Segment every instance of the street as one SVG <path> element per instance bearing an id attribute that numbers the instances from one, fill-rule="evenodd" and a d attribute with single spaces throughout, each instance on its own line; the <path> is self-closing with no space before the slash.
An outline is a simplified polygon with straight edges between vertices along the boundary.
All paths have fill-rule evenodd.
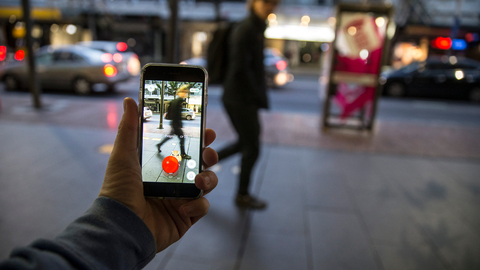
<path id="1" fill-rule="evenodd" d="M 479 269 L 480 261 L 474 255 L 480 251 L 478 204 L 480 145 L 480 105 L 464 102 L 382 98 L 379 103 L 378 124 L 373 133 L 329 131 L 321 133 L 320 124 L 322 103 L 319 97 L 317 79 L 313 76 L 296 76 L 296 80 L 286 87 L 269 91 L 271 110 L 261 112 L 262 130 L 262 151 L 254 173 L 252 193 L 269 202 L 268 208 L 260 212 L 238 209 L 232 201 L 237 184 L 239 157 L 233 157 L 212 168 L 219 177 L 219 185 L 208 197 L 210 208 L 208 215 L 197 224 L 178 242 L 156 256 L 146 269 L 197 269 L 200 261 L 203 269 L 338 269 L 340 265 L 347 269 L 443 269 L 450 270 Z M 0 257 L 5 259 L 14 247 L 27 245 L 37 238 L 52 238 L 86 210 L 98 194 L 123 110 L 122 99 L 127 96 L 137 98 L 139 82 L 137 78 L 120 85 L 114 94 L 100 93 L 90 96 L 47 92 L 42 95 L 44 110 L 32 109 L 30 93 L 24 92 L 5 92 L 0 83 L 0 217 Z M 235 135 L 221 106 L 221 89 L 217 86 L 211 86 L 206 125 L 217 132 L 217 139 L 210 147 L 217 150 L 234 139 Z M 158 120 L 148 121 L 151 130 L 158 131 Z M 159 137 L 150 136 L 152 146 Z M 186 129 L 192 121 L 183 121 Z"/>
<path id="2" fill-rule="evenodd" d="M 420 123 L 424 122 L 432 124 L 455 126 L 459 125 L 475 127 L 480 126 L 480 104 L 464 101 L 436 100 L 405 98 L 399 98 L 381 97 L 378 104 L 377 120 L 382 121 L 396 121 Z M 315 76 L 297 75 L 294 81 L 279 89 L 270 89 L 269 93 L 270 103 L 270 107 L 269 112 L 291 113 L 302 114 L 306 117 L 318 116 L 322 113 L 323 101 L 319 92 L 319 87 L 318 78 Z M 139 78 L 133 78 L 126 82 L 118 84 L 116 93 L 96 93 L 91 96 L 77 96 L 71 93 L 47 91 L 44 95 L 55 96 L 59 97 L 64 100 L 68 100 L 89 99 L 101 102 L 118 101 L 128 96 L 138 100 Z M 222 110 L 223 106 L 221 101 L 222 89 L 220 85 L 210 85 L 208 91 L 208 109 L 215 110 Z M 29 95 L 29 93 L 25 92 L 13 92 L 10 94 L 19 95 Z M 158 124 L 158 120 L 149 120 L 150 125 Z M 186 126 L 194 123 L 189 121 L 183 121 Z M 3 91 L 4 85 L 0 83 L 0 91 Z M 168 120 L 164 120 L 164 125 L 168 125 Z M 199 121 L 197 117 L 193 122 Z"/>

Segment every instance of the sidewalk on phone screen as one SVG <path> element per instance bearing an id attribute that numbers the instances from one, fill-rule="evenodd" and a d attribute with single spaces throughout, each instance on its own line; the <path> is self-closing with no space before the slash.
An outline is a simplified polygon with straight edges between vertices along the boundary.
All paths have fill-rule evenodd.
<path id="1" fill-rule="evenodd" d="M 262 151 L 253 176 L 252 193 L 270 203 L 265 211 L 254 211 L 237 208 L 233 201 L 237 184 L 239 157 L 235 156 L 212 168 L 219 176 L 219 186 L 208 197 L 211 206 L 208 215 L 194 226 L 180 241 L 158 255 L 145 269 L 478 269 L 480 261 L 474 254 L 480 253 L 480 181 L 479 128 L 446 126 L 411 122 L 378 122 L 372 135 L 336 130 L 323 133 L 319 127 L 321 116 L 262 112 Z M 60 96 L 44 96 L 45 110 L 37 111 L 30 107 L 30 95 L 0 93 L 2 108 L 0 115 L 0 217 L 0 258 L 5 258 L 14 246 L 27 244 L 39 237 L 52 237 L 89 207 L 101 187 L 108 157 L 123 110 L 121 102 L 87 98 L 65 99 Z M 216 130 L 217 140 L 211 147 L 218 149 L 235 138 L 224 111 L 212 108 L 208 111 L 207 126 Z"/>

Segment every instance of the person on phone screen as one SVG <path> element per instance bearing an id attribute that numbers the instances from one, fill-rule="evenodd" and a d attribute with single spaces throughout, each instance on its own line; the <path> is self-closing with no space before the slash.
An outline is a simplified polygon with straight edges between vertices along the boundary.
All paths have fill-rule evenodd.
<path id="1" fill-rule="evenodd" d="M 266 28 L 266 20 L 278 4 L 280 0 L 249 0 L 247 4 L 249 16 L 236 25 L 231 34 L 229 42 L 229 49 L 228 66 L 223 84 L 224 90 L 222 101 L 233 126 L 238 135 L 238 141 L 217 152 L 220 160 L 239 152 L 242 154 L 239 186 L 235 201 L 238 206 L 256 209 L 266 208 L 266 203 L 250 194 L 249 187 L 252 171 L 260 152 L 260 132 L 259 109 L 268 109 L 267 89 L 265 79 L 264 62 L 264 32 Z"/>
<path id="2" fill-rule="evenodd" d="M 158 152 L 161 153 L 161 146 L 175 135 L 179 137 L 180 143 L 181 157 L 184 159 L 191 159 L 191 156 L 187 155 L 185 151 L 185 141 L 184 134 L 182 128 L 183 127 L 182 120 L 182 112 L 183 104 L 188 94 L 188 85 L 181 85 L 177 91 L 178 97 L 173 100 L 170 104 L 168 108 L 168 112 L 167 114 L 169 119 L 171 119 L 171 130 L 169 135 L 165 136 L 161 142 L 157 144 Z"/>
<path id="3" fill-rule="evenodd" d="M 73 222 L 61 233 L 53 239 L 38 239 L 28 246 L 14 249 L 9 258 L 0 262 L 0 269 L 137 269 L 141 269 L 151 261 L 156 254 L 181 238 L 189 228 L 207 213 L 209 206 L 207 199 L 203 197 L 193 200 L 165 200 L 144 197 L 141 168 L 137 154 L 138 107 L 133 99 L 127 97 L 124 101 L 124 113 L 120 124 L 112 153 L 109 159 L 103 184 L 99 196 L 85 213 Z M 206 194 L 215 188 L 218 182 L 217 176 L 212 171 L 204 171 L 196 176 L 194 184 Z M 207 167 L 214 165 L 218 159 L 216 152 L 210 148 L 205 148 L 203 152 L 203 161 Z M 205 133 L 205 145 L 211 144 L 215 138 L 215 131 L 207 129 Z"/>

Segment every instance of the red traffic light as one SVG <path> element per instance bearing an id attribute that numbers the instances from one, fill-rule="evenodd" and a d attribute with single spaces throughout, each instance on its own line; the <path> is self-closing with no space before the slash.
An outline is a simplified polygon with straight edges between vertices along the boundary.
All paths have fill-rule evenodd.
<path id="1" fill-rule="evenodd" d="M 438 37 L 432 41 L 432 47 L 443 50 L 447 50 L 451 48 L 452 44 L 452 40 L 450 38 L 446 37 Z"/>

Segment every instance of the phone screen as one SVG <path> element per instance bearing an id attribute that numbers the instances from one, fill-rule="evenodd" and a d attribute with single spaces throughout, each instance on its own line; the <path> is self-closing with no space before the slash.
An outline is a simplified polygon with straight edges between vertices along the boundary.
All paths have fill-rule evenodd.
<path id="1" fill-rule="evenodd" d="M 141 133 L 141 147 L 139 147 L 144 187 L 152 187 L 152 183 L 183 184 L 194 184 L 195 176 L 202 171 L 201 151 L 203 147 L 204 108 L 205 76 L 197 78 L 193 76 L 182 76 L 181 73 L 185 71 L 180 68 L 180 74 L 175 75 L 173 79 L 152 78 L 152 76 L 145 76 L 142 81 L 143 85 L 142 98 L 143 111 Z M 167 73 L 163 76 L 158 72 L 153 72 L 154 77 L 170 77 Z M 178 191 L 181 185 L 167 185 L 168 187 L 175 186 Z"/>

